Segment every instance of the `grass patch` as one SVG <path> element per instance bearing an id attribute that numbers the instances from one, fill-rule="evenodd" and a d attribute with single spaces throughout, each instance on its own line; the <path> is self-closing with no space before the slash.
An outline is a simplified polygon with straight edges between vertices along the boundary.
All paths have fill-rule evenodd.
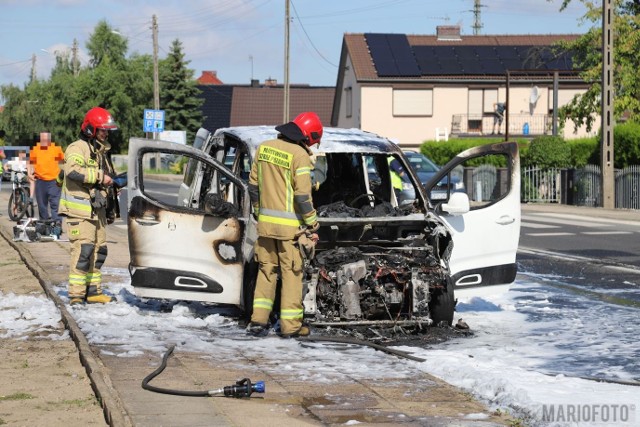
<path id="1" fill-rule="evenodd" d="M 82 399 L 63 400 L 58 402 L 48 402 L 48 404 L 55 405 L 59 406 L 64 405 L 80 407 L 93 406 L 97 405 L 97 401 L 93 396 Z"/>
<path id="2" fill-rule="evenodd" d="M 8 401 L 27 400 L 36 398 L 34 396 L 27 393 L 15 393 L 13 394 L 4 396 L 0 396 L 0 401 Z"/>

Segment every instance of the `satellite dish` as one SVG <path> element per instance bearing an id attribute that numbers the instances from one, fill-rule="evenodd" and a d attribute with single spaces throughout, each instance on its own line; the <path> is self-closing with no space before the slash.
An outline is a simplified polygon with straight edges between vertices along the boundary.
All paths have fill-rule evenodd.
<path id="1" fill-rule="evenodd" d="M 530 111 L 530 115 L 533 115 L 537 102 L 541 95 L 537 86 L 533 86 L 531 89 L 530 96 L 529 105 Z"/>
<path id="2" fill-rule="evenodd" d="M 536 104 L 540 96 L 539 89 L 537 86 L 533 86 L 531 89 L 530 96 L 530 104 Z"/>

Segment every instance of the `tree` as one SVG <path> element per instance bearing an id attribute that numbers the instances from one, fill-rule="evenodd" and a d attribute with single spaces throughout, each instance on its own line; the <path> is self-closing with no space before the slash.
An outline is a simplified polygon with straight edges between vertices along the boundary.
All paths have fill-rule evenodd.
<path id="1" fill-rule="evenodd" d="M 640 67 L 640 9 L 640 1 L 614 0 L 613 4 L 615 11 L 613 23 L 614 37 L 614 88 L 615 92 L 614 107 L 614 116 L 619 119 L 624 113 L 632 120 L 640 120 L 640 79 L 637 72 Z M 601 22 L 602 9 L 600 3 L 587 0 L 577 0 L 582 2 L 588 10 L 583 18 L 596 24 L 587 33 L 573 41 L 560 43 L 562 49 L 573 51 L 574 68 L 581 71 L 581 77 L 591 85 L 583 95 L 577 95 L 571 102 L 560 109 L 561 123 L 566 119 L 573 121 L 575 127 L 586 125 L 588 130 L 592 129 L 595 118 L 600 112 L 602 60 L 601 39 L 602 35 Z M 560 10 L 564 10 L 572 0 L 564 0 Z"/>
<path id="2" fill-rule="evenodd" d="M 101 20 L 96 26 L 86 46 L 90 56 L 90 66 L 93 68 L 97 67 L 104 63 L 113 66 L 123 66 L 128 48 L 128 43 L 126 39 L 117 33 L 105 20 Z"/>
<path id="3" fill-rule="evenodd" d="M 27 145 L 32 144 L 37 133 L 42 130 L 44 125 L 43 121 L 44 111 L 42 99 L 42 95 L 44 92 L 41 81 L 35 80 L 28 85 L 22 90 L 18 87 L 14 85 L 5 85 L 0 88 L 0 92 L 5 101 L 4 109 L 0 117 L 0 128 L 4 129 L 7 133 L 6 140 L 13 145 Z"/>
<path id="4" fill-rule="evenodd" d="M 181 42 L 177 39 L 172 42 L 171 50 L 166 59 L 161 62 L 160 67 L 161 106 L 165 111 L 165 129 L 174 130 L 185 130 L 187 134 L 187 141 L 192 141 L 198 129 L 202 123 L 202 113 L 200 108 L 203 102 L 198 96 L 200 92 L 194 79 L 194 71 L 187 68 L 190 61 L 185 61 Z"/>

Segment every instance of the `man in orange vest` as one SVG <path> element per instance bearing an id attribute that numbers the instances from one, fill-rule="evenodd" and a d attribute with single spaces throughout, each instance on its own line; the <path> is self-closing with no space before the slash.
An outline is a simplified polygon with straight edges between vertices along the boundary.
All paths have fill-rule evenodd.
<path id="1" fill-rule="evenodd" d="M 56 181 L 60 172 L 60 165 L 64 160 L 64 154 L 61 148 L 51 141 L 51 134 L 48 132 L 40 132 L 40 141 L 34 148 L 30 150 L 30 161 L 29 176 L 35 183 L 35 194 L 39 212 L 40 219 L 45 220 L 52 219 L 59 223 L 60 219 L 58 211 L 61 190 Z"/>

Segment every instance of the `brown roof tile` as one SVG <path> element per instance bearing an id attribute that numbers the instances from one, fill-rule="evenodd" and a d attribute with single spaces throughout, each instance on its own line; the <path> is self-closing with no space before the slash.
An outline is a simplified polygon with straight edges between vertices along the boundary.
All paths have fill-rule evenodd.
<path id="1" fill-rule="evenodd" d="M 257 125 L 277 125 L 283 123 L 283 109 L 284 89 L 282 85 L 272 87 L 235 87 L 232 100 L 230 126 Z M 331 87 L 290 87 L 290 115 L 292 119 L 304 111 L 315 111 L 325 125 L 330 124 L 335 88 Z"/>

